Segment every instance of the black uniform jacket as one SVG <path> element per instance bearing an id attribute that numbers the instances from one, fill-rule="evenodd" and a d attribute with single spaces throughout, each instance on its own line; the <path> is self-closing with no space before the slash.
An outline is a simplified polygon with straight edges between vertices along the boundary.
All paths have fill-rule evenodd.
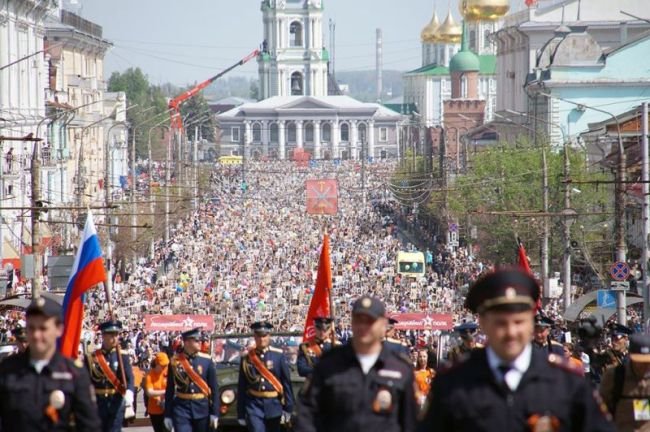
<path id="1" fill-rule="evenodd" d="M 438 374 L 434 380 L 429 397 L 427 413 L 419 426 L 418 432 L 450 431 L 459 432 L 519 432 L 541 430 L 551 430 L 565 432 L 587 431 L 591 432 L 608 431 L 614 432 L 614 428 L 607 418 L 606 408 L 588 381 L 564 362 L 563 358 L 553 354 L 549 356 L 533 348 L 531 362 L 516 390 L 512 392 L 503 384 L 498 382 L 489 366 L 485 349 L 474 350 L 466 361 Z M 551 428 L 539 429 L 543 424 L 552 424 Z"/>
<path id="2" fill-rule="evenodd" d="M 95 432 L 101 430 L 101 426 L 88 374 L 81 362 L 75 362 L 62 356 L 57 352 L 39 374 L 30 363 L 28 352 L 9 357 L 0 364 L 0 421 L 2 432 L 61 431 Z M 45 414 L 47 407 L 51 405 L 51 398 L 60 401 L 63 397 L 62 406 L 54 413 L 50 409 L 50 415 Z"/>
<path id="3" fill-rule="evenodd" d="M 415 429 L 416 417 L 416 402 L 414 394 L 414 375 L 412 367 L 405 358 L 385 347 L 381 351 L 375 364 L 365 376 L 350 343 L 333 349 L 323 355 L 314 370 L 311 380 L 305 384 L 306 388 L 302 393 L 298 407 L 298 415 L 295 432 L 410 432 Z"/>

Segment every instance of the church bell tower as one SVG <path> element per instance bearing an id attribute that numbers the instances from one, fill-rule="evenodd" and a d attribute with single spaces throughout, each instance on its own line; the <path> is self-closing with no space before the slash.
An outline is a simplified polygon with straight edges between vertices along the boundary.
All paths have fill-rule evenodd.
<path id="1" fill-rule="evenodd" d="M 261 98 L 265 99 L 274 96 L 326 96 L 328 88 L 328 68 L 329 54 L 323 44 L 323 5 L 321 0 L 263 0 L 261 5 L 264 27 L 262 52 L 258 58 Z"/>

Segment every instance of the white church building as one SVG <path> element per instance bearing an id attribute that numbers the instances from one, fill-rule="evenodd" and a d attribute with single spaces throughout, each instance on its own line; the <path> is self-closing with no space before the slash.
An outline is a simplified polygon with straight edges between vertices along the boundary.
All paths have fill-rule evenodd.
<path id="1" fill-rule="evenodd" d="M 219 141 L 220 155 L 244 155 L 254 158 L 289 159 L 295 149 L 304 149 L 315 159 L 355 159 L 365 156 L 376 159 L 398 156 L 400 123 L 405 119 L 402 115 L 376 103 L 366 103 L 341 95 L 328 72 L 329 54 L 323 43 L 323 4 L 321 0 L 263 0 L 261 5 L 264 25 L 262 53 L 258 56 L 261 102 L 246 103 L 221 114 L 216 117 L 221 134 Z"/>

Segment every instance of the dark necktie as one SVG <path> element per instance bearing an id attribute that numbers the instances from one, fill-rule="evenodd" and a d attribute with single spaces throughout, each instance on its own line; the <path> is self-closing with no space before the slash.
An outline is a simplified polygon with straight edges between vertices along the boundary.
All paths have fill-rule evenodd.
<path id="1" fill-rule="evenodd" d="M 501 383 L 505 389 L 509 391 L 511 390 L 508 384 L 505 379 L 505 375 L 513 368 L 509 365 L 505 364 L 500 364 L 497 368 L 501 373 Z"/>

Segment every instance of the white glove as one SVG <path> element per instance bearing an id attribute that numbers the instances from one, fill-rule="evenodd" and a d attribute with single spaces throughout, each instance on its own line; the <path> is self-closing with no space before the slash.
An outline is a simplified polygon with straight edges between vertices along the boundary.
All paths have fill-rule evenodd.
<path id="1" fill-rule="evenodd" d="M 174 430 L 173 424 L 173 420 L 170 418 L 164 418 L 164 425 L 165 427 L 169 432 L 173 432 Z"/>
<path id="2" fill-rule="evenodd" d="M 135 418 L 135 412 L 132 406 L 131 405 L 127 405 L 125 409 L 124 418 L 124 419 L 128 420 L 134 418 Z"/>
<path id="3" fill-rule="evenodd" d="M 246 420 L 244 419 L 238 419 L 238 424 L 242 426 L 246 426 Z"/>
<path id="4" fill-rule="evenodd" d="M 218 423 L 219 419 L 218 416 L 212 415 L 210 415 L 210 428 L 216 431 L 218 427 Z"/>
<path id="5" fill-rule="evenodd" d="M 125 405 L 128 407 L 133 406 L 134 398 L 133 390 L 127 389 L 124 396 Z"/>
<path id="6" fill-rule="evenodd" d="M 289 424 L 291 420 L 291 413 L 290 413 L 286 411 L 282 411 L 281 420 L 281 424 Z"/>

